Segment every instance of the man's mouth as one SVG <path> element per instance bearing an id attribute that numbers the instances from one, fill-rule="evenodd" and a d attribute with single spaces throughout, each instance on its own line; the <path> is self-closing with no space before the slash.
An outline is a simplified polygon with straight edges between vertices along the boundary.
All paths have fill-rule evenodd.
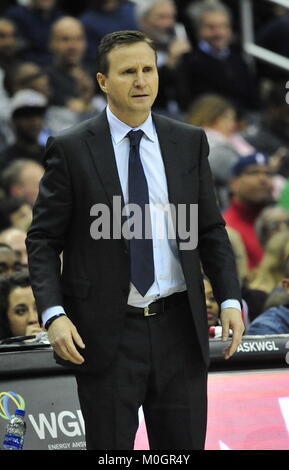
<path id="1" fill-rule="evenodd" d="M 150 96 L 147 94 L 136 94 L 131 96 L 134 98 L 144 98 Z"/>

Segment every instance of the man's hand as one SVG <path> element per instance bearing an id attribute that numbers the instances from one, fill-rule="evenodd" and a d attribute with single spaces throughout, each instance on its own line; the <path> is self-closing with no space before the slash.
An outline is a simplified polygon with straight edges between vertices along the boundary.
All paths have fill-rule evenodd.
<path id="1" fill-rule="evenodd" d="M 232 308 L 226 308 L 221 311 L 220 317 L 222 326 L 222 341 L 227 341 L 229 334 L 229 329 L 233 330 L 233 335 L 231 343 L 224 351 L 224 355 L 225 359 L 229 359 L 235 352 L 241 343 L 243 334 L 245 329 L 241 313 L 238 309 Z"/>
<path id="2" fill-rule="evenodd" d="M 80 355 L 75 346 L 75 344 L 84 350 L 85 346 L 76 328 L 67 316 L 61 316 L 53 321 L 48 329 L 48 338 L 50 343 L 54 350 L 62 359 L 67 360 L 75 364 L 81 364 L 84 362 L 84 358 Z"/>

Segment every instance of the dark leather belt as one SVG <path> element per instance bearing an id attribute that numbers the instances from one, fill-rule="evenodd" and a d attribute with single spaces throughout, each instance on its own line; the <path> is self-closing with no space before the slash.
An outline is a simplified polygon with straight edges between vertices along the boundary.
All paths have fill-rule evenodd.
<path id="1" fill-rule="evenodd" d="M 141 316 L 145 316 L 145 317 L 157 315 L 165 312 L 172 306 L 180 304 L 187 296 L 187 290 L 182 292 L 178 292 L 171 295 L 167 297 L 161 298 L 154 302 L 143 308 L 135 307 L 127 305 L 127 312 L 130 313 L 137 314 Z"/>

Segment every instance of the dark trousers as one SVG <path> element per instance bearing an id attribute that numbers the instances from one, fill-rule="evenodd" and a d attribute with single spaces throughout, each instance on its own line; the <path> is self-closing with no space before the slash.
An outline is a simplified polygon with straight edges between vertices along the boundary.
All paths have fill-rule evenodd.
<path id="1" fill-rule="evenodd" d="M 207 417 L 207 370 L 201 356 L 195 333 L 188 301 L 185 294 L 179 304 L 158 315 L 147 317 L 134 313 L 127 313 L 126 322 L 116 360 L 110 370 L 101 375 L 77 375 L 78 395 L 85 423 L 87 450 L 133 450 L 135 437 L 138 427 L 138 409 L 142 405 L 151 450 L 170 450 L 179 449 L 195 450 L 204 448 Z"/>

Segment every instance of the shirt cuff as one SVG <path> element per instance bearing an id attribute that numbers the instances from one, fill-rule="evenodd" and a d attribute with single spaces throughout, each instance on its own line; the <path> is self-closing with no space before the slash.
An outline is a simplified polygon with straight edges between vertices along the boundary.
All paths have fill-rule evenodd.
<path id="1" fill-rule="evenodd" d="M 54 307 L 49 307 L 49 308 L 43 311 L 41 316 L 42 318 L 42 324 L 45 325 L 48 320 L 54 316 L 61 313 L 65 314 L 65 312 L 62 306 L 52 306 Z"/>
<path id="2" fill-rule="evenodd" d="M 221 310 L 225 309 L 226 308 L 235 308 L 241 311 L 242 311 L 242 309 L 239 301 L 235 299 L 229 299 L 221 303 Z"/>

